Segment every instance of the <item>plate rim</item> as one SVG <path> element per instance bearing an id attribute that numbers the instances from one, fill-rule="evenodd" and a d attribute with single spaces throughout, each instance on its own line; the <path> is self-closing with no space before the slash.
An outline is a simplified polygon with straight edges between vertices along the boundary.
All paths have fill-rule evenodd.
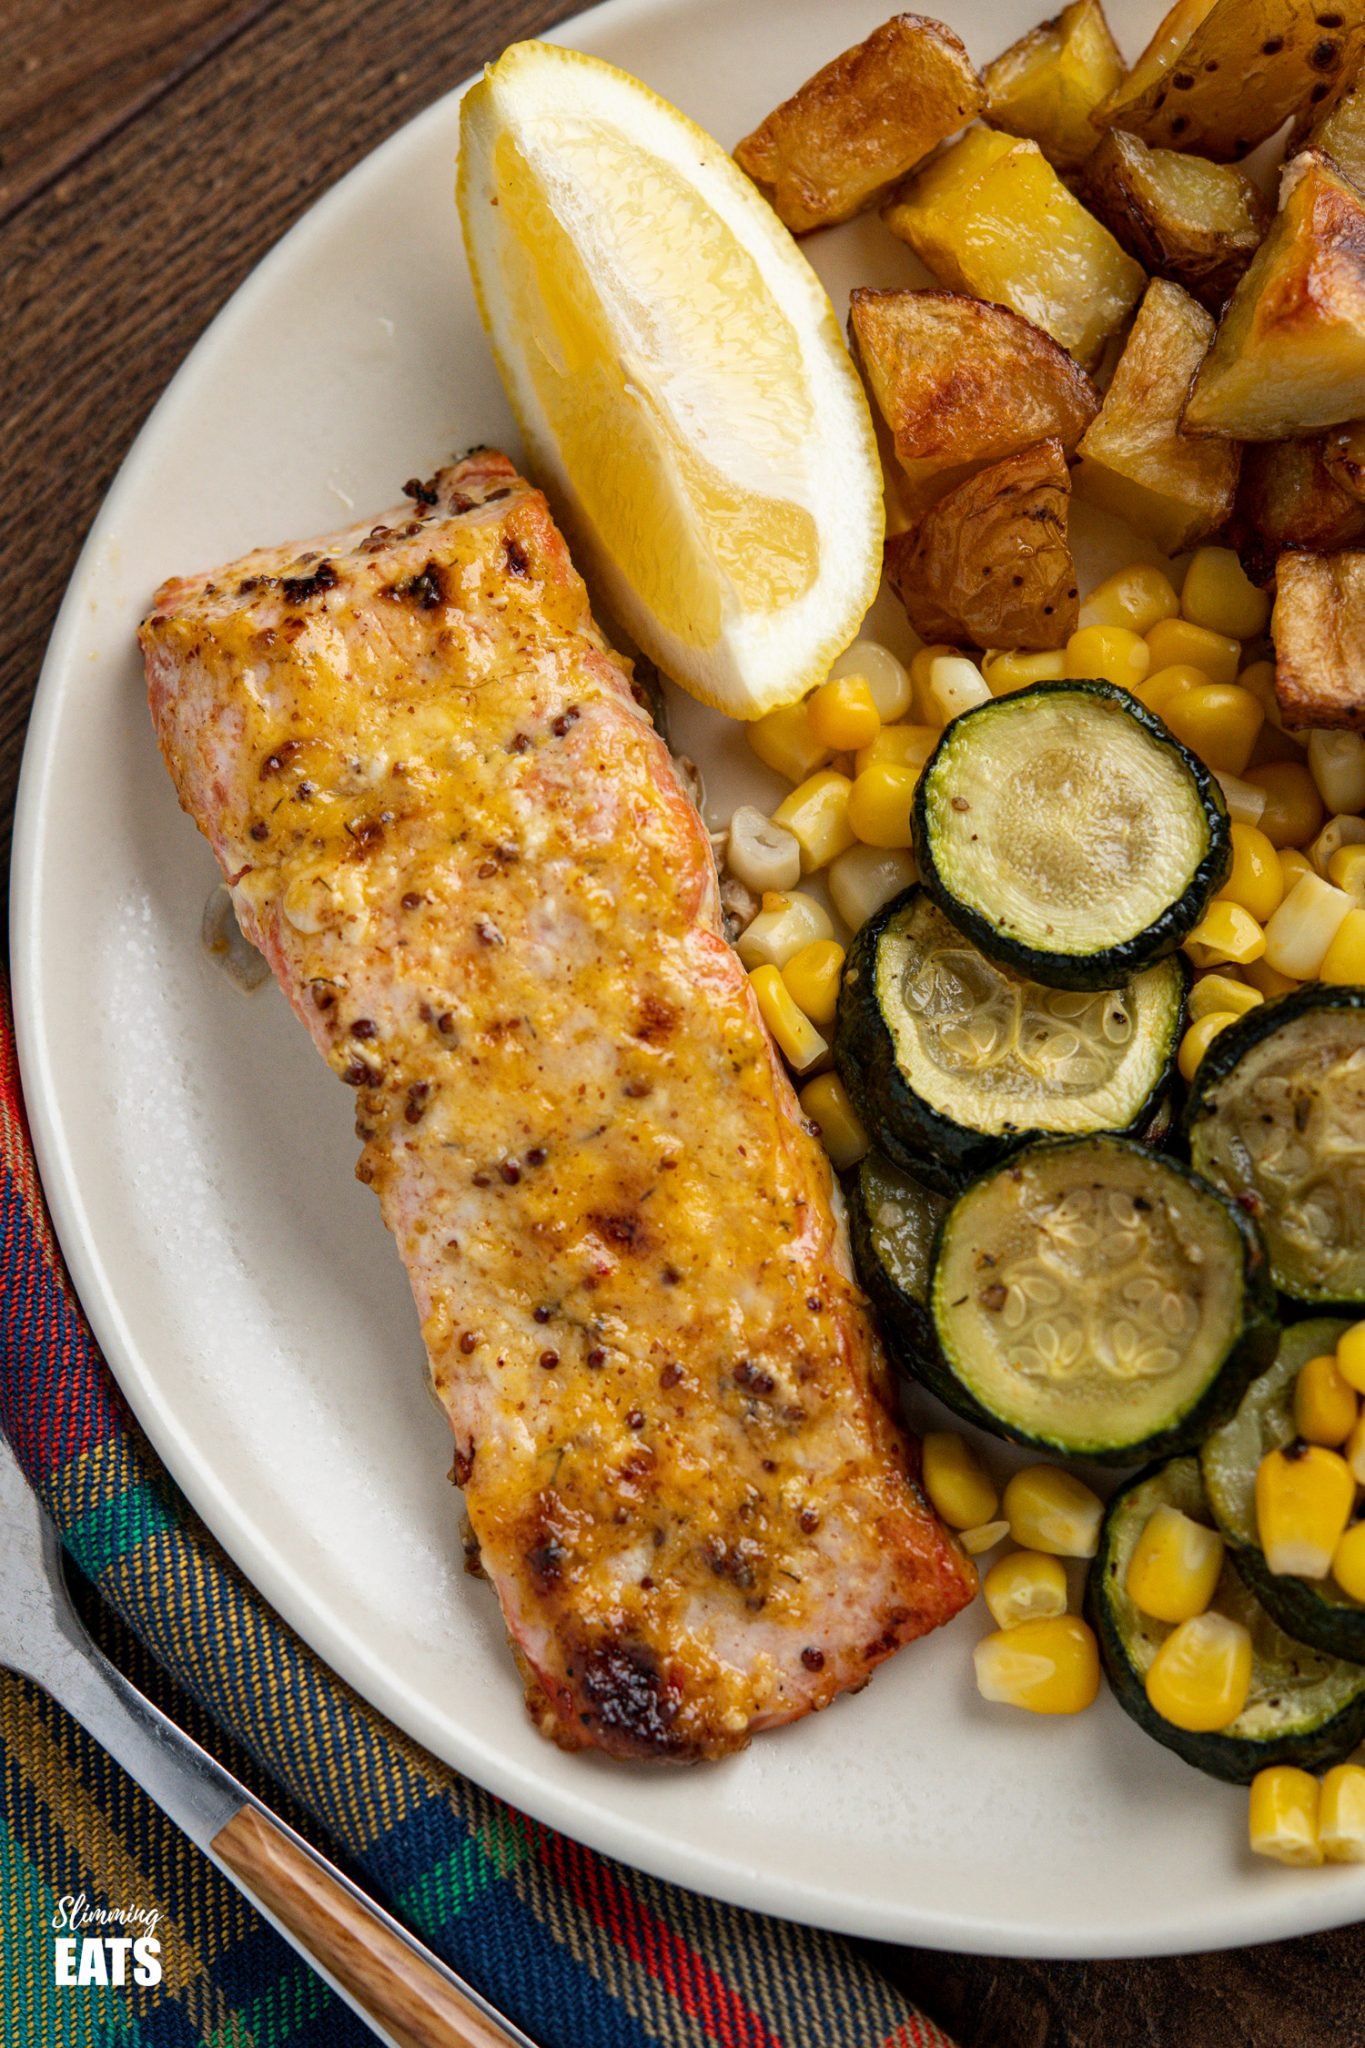
<path id="1" fill-rule="evenodd" d="M 436 1729 L 420 1701 L 404 1693 L 354 1639 L 334 1630 L 269 1544 L 261 1546 L 210 1468 L 162 1409 L 113 1285 L 103 1269 L 57 1107 L 42 973 L 41 875 L 54 733 L 92 575 L 158 434 L 211 349 L 270 292 L 297 244 L 348 204 L 352 187 L 374 176 L 377 167 L 450 119 L 477 72 L 459 82 L 394 130 L 314 200 L 242 280 L 196 338 L 126 449 L 76 560 L 43 657 L 23 745 L 11 853 L 10 961 L 16 1050 L 39 1174 L 57 1242 L 106 1364 L 169 1475 L 245 1577 L 322 1661 L 376 1709 L 436 1757 L 533 1818 L 648 1875 L 739 1907 L 854 1936 L 982 1954 L 1076 1960 L 1177 1954 L 1277 1940 L 1347 1924 L 1361 1916 L 1348 1889 L 1278 1891 L 1259 1904 L 1245 1893 L 1193 1924 L 1173 1918 L 1133 1935 L 1115 1918 L 1107 1936 L 1071 1938 L 1054 1921 L 962 1916 L 920 1902 L 905 1908 L 827 1888 L 795 1871 L 739 1860 L 595 1805 L 589 1776 L 573 1791 L 526 1770 L 475 1734 Z M 560 43 L 612 36 L 618 26 L 687 8 L 687 0 L 601 0 L 543 31 L 538 39 Z"/>

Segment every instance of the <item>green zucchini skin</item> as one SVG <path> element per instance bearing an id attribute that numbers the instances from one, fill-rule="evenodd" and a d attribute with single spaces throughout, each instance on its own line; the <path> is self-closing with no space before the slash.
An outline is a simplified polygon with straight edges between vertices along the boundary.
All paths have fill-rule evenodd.
<path id="1" fill-rule="evenodd" d="M 880 1007 L 877 990 L 877 954 L 883 933 L 925 893 L 916 883 L 881 907 L 856 934 L 845 965 L 833 1044 L 834 1062 L 859 1116 L 886 1156 L 937 1192 L 952 1194 L 1022 1145 L 1051 1135 L 1028 1127 L 993 1134 L 957 1122 L 930 1104 L 910 1086 L 898 1062 L 894 1038 Z M 1181 960 L 1171 969 L 1180 975 L 1182 992 L 1167 1054 L 1148 1094 L 1122 1131 L 1141 1135 L 1160 1115 L 1169 1094 L 1190 978 L 1187 963 Z"/>
<path id="2" fill-rule="evenodd" d="M 1286 1634 L 1325 1653 L 1365 1665 L 1365 1608 L 1337 1591 L 1330 1580 L 1322 1583 L 1272 1573 L 1255 1538 L 1254 1469 L 1264 1451 L 1294 1441 L 1293 1380 L 1308 1358 L 1333 1351 L 1346 1321 L 1315 1319 L 1294 1324 L 1283 1333 L 1275 1362 L 1250 1385 L 1227 1429 L 1211 1432 L 1200 1452 L 1201 1472 L 1210 1510 L 1229 1547 L 1230 1558 L 1253 1593 Z"/>
<path id="3" fill-rule="evenodd" d="M 1170 732 L 1163 721 L 1123 689 L 1101 680 L 1048 681 L 965 711 L 948 725 L 918 780 L 912 811 L 913 847 L 923 885 L 944 912 L 982 952 L 1034 981 L 1079 992 L 1120 986 L 1138 972 L 1177 950 L 1203 915 L 1209 901 L 1227 877 L 1231 864 L 1231 837 L 1226 801 L 1216 776 Z M 957 744 L 972 721 L 999 716 L 1001 703 L 1063 695 L 1079 696 L 1121 706 L 1154 740 L 1178 756 L 1196 788 L 1208 827 L 1208 844 L 1182 895 L 1142 931 L 1095 952 L 1071 954 L 1044 952 L 999 930 L 989 917 L 958 898 L 944 880 L 936 863 L 927 804 L 935 768 L 946 749 Z"/>
<path id="4" fill-rule="evenodd" d="M 1328 1696 L 1307 1708 L 1286 1705 L 1279 1726 L 1195 1734 L 1175 1727 L 1153 1709 L 1145 1690 L 1145 1665 L 1136 1652 L 1141 1629 L 1160 1639 L 1166 1626 L 1138 1619 L 1122 1587 L 1131 1540 L 1153 1506 L 1164 1500 L 1201 1520 L 1211 1521 L 1195 1458 L 1181 1457 L 1144 1469 L 1111 1499 L 1087 1582 L 1086 1608 L 1112 1689 L 1121 1706 L 1139 1726 L 1189 1764 L 1228 1783 L 1246 1784 L 1264 1767 L 1284 1763 L 1315 1771 L 1344 1760 L 1365 1736 L 1365 1671 L 1290 1641 L 1267 1614 L 1258 1611 L 1256 1597 L 1226 1562 L 1213 1604 L 1251 1626 L 1256 1653 L 1253 1689 L 1273 1692 L 1276 1673 L 1313 1680 L 1318 1674 Z"/>
<path id="5" fill-rule="evenodd" d="M 1244 1057 L 1275 1033 L 1310 1013 L 1326 1011 L 1354 1013 L 1365 1019 L 1365 987 L 1312 984 L 1254 1007 L 1216 1037 L 1188 1089 L 1181 1126 L 1181 1139 L 1196 1168 L 1215 1179 L 1212 1168 L 1200 1164 L 1207 1155 L 1202 1142 L 1218 1114 L 1218 1093 Z M 1285 1317 L 1360 1312 L 1365 1305 L 1365 1279 L 1353 1293 L 1303 1284 L 1281 1267 L 1273 1275 L 1285 1301 Z M 1259 1214 L 1265 1205 L 1251 1188 L 1224 1188 L 1252 1214 Z"/>
<path id="6" fill-rule="evenodd" d="M 925 1289 L 921 1294 L 890 1270 L 878 1247 L 873 1203 L 878 1164 L 872 1154 L 851 1171 L 844 1183 L 854 1263 L 859 1280 L 877 1312 L 891 1358 L 906 1375 L 926 1385 L 939 1366 L 937 1339 Z M 926 1279 L 932 1240 L 926 1248 Z"/>
<path id="7" fill-rule="evenodd" d="M 1242 1255 L 1242 1325 L 1220 1365 L 1198 1398 L 1167 1426 L 1142 1435 L 1105 1442 L 1067 1440 L 1059 1435 L 1026 1428 L 1013 1418 L 987 1409 L 954 1368 L 952 1346 L 935 1314 L 936 1354 L 916 1375 L 954 1411 L 1008 1442 L 1098 1464 L 1126 1467 L 1196 1449 L 1206 1435 L 1235 1412 L 1248 1385 L 1272 1361 L 1278 1336 L 1276 1301 L 1258 1232 L 1238 1207 L 1182 1163 L 1165 1155 L 1157 1155 L 1160 1164 L 1218 1206 L 1234 1229 Z M 931 1307 L 937 1301 L 937 1271 L 945 1240 L 961 1203 L 975 1190 L 1025 1159 L 1084 1147 L 1120 1149 L 1153 1158 L 1150 1148 L 1134 1140 L 1105 1134 L 1090 1138 L 1045 1139 L 1014 1151 L 1005 1163 L 978 1177 L 943 1215 L 936 1237 Z"/>

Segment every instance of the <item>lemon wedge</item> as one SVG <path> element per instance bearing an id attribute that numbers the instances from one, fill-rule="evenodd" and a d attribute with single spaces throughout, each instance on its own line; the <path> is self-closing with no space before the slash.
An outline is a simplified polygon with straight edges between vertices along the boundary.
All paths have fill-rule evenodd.
<path id="1" fill-rule="evenodd" d="M 479 307 L 537 479 L 545 485 L 600 599 L 652 659 L 694 696 L 740 718 L 754 718 L 805 693 L 854 636 L 879 584 L 883 530 L 881 471 L 868 406 L 827 296 L 795 242 L 717 142 L 637 80 L 600 60 L 538 41 L 512 45 L 463 99 L 458 201 Z"/>

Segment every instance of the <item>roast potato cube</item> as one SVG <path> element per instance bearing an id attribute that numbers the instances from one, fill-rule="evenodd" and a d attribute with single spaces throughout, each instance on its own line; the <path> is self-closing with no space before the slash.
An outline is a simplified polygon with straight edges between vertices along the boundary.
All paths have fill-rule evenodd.
<path id="1" fill-rule="evenodd" d="M 895 15 L 863 42 L 835 58 L 778 107 L 734 150 L 735 158 L 793 232 L 798 234 L 843 221 L 875 203 L 887 189 L 979 112 L 983 96 L 980 80 L 959 38 L 944 23 L 911 14 Z"/>
<path id="2" fill-rule="evenodd" d="M 1353 62 L 1358 48 L 1359 14 L 1355 4 L 1325 7 L 1317 0 L 1177 0 L 1129 75 L 1092 116 L 1097 126 L 1121 128 L 1154 145 L 1191 150 L 1222 161 L 1239 159 L 1312 101 L 1314 92 L 1333 83 Z"/>
<path id="3" fill-rule="evenodd" d="M 1272 228 L 1225 310 L 1213 345 L 1193 387 L 1182 425 L 1186 433 L 1258 441 L 1299 437 L 1365 415 L 1365 200 L 1320 152 L 1304 152 L 1284 169 L 1280 208 Z"/>
<path id="4" fill-rule="evenodd" d="M 1066 173 L 1078 170 L 1095 146 L 1095 130 L 1089 118 L 1092 110 L 1117 87 L 1125 71 L 1099 0 L 1074 0 L 1061 14 L 1030 31 L 987 67 L 982 77 L 986 96 L 984 117 L 993 127 L 1036 141 L 1055 168 Z"/>
<path id="5" fill-rule="evenodd" d="M 1277 593 L 1270 623 L 1276 658 L 1276 692 L 1285 725 L 1290 728 L 1365 729 L 1365 551 L 1346 551 L 1329 554 L 1288 551 L 1277 566 Z"/>
<path id="6" fill-rule="evenodd" d="M 1006 306 L 1040 326 L 1088 368 L 1093 367 L 1107 339 L 1135 304 L 1144 282 L 1142 270 L 1068 190 L 1034 141 L 1007 137 L 984 128 L 970 132 L 902 187 L 882 210 L 888 225 L 945 285 Z"/>
<path id="7" fill-rule="evenodd" d="M 1325 153 L 1357 188 L 1365 191 L 1365 52 L 1361 53 L 1350 72 L 1342 74 L 1335 91 L 1302 117 L 1291 134 L 1289 152 L 1291 156 L 1308 147 L 1315 147 Z"/>
<path id="8" fill-rule="evenodd" d="M 1217 314 L 1244 273 L 1269 227 L 1272 213 L 1253 183 L 1235 167 L 1163 149 L 1151 149 L 1136 137 L 1114 129 L 1101 140 L 1086 164 L 1080 194 L 1121 245 L 1152 274 L 1173 279 Z"/>
<path id="9" fill-rule="evenodd" d="M 876 407 L 892 438 L 903 507 L 914 517 L 973 471 L 1044 439 L 1055 438 L 1069 455 L 1099 408 L 1099 396 L 1089 378 L 1051 336 L 1009 309 L 945 290 L 855 290 L 850 297 L 850 334 Z"/>
<path id="10" fill-rule="evenodd" d="M 1006 648 L 1049 649 L 1062 646 L 1078 623 L 1078 586 L 1068 538 L 1070 478 L 1061 442 L 1050 438 L 1011 455 L 961 482 L 931 508 L 914 531 L 894 538 L 887 546 L 887 574 L 915 630 L 926 641 Z"/>
<path id="11" fill-rule="evenodd" d="M 1079 443 L 1078 491 L 1152 539 L 1167 555 L 1176 553 L 1215 532 L 1232 512 L 1241 451 L 1226 443 L 1188 441 L 1178 428 L 1193 377 L 1215 330 L 1211 315 L 1177 285 L 1157 278 L 1149 285 L 1097 417 Z"/>
<path id="12" fill-rule="evenodd" d="M 1326 552 L 1346 547 L 1365 536 L 1365 505 L 1343 488 L 1325 461 L 1325 441 L 1320 438 L 1249 445 L 1244 452 L 1235 516 L 1237 543 L 1248 571 L 1258 583 L 1271 580 L 1276 556 L 1286 547 Z"/>

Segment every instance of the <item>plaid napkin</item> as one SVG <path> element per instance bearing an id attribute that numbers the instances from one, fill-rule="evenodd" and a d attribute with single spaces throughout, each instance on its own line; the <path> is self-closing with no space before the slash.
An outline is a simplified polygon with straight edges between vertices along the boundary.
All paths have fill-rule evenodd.
<path id="1" fill-rule="evenodd" d="M 7 992 L 0 982 L 0 1422 L 79 1568 L 91 1630 L 142 1689 L 547 2048 L 953 2048 L 947 2037 L 838 1938 L 706 1900 L 618 1865 L 518 1813 L 426 1754 L 361 1700 L 302 1644 L 226 1557 L 161 1468 L 101 1359 L 59 1257 L 37 1179 L 20 1094 Z M 0 1674 L 0 2045 L 21 2048 L 366 2048 L 373 2036 L 67 1716 L 26 1681 Z M 124 1903 L 159 1910 L 164 1980 L 154 1988 L 56 1985 L 52 1923 L 60 1899 L 84 1895 L 90 1907 Z"/>

